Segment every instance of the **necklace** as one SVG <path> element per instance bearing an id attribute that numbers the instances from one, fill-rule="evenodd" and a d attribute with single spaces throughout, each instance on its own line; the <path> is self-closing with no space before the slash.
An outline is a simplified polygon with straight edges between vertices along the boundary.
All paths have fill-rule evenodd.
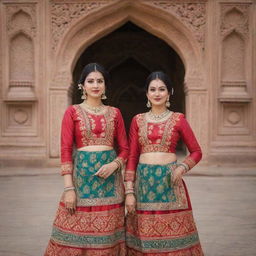
<path id="1" fill-rule="evenodd" d="M 104 108 L 104 105 L 102 104 L 98 106 L 91 106 L 89 105 L 84 101 L 82 104 L 86 110 L 88 110 L 96 114 L 102 112 Z"/>
<path id="2" fill-rule="evenodd" d="M 155 121 L 158 121 L 166 117 L 171 111 L 168 109 L 165 110 L 165 111 L 160 114 L 155 114 L 150 110 L 148 113 L 148 114 L 150 118 L 151 119 Z"/>

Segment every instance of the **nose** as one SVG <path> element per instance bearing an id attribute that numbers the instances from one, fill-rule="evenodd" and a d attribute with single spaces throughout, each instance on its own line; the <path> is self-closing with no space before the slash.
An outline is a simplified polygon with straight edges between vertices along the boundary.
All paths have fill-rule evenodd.
<path id="1" fill-rule="evenodd" d="M 95 81 L 94 80 L 93 87 L 98 87 L 98 83 L 99 82 Z"/>

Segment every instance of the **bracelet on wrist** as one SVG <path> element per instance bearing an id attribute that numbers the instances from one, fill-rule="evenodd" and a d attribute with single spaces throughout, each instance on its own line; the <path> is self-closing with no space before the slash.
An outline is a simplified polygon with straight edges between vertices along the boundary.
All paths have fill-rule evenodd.
<path id="1" fill-rule="evenodd" d="M 118 160 L 113 160 L 113 163 L 114 161 L 117 165 L 117 166 L 116 170 L 120 170 L 120 164 Z"/>
<path id="2" fill-rule="evenodd" d="M 66 192 L 71 190 L 75 190 L 75 187 L 73 186 L 69 186 L 71 187 L 66 187 L 64 188 L 64 192 Z"/>
<path id="3" fill-rule="evenodd" d="M 127 191 L 126 190 L 125 195 L 133 194 L 134 196 L 135 192 L 133 191 Z"/>
<path id="4" fill-rule="evenodd" d="M 112 161 L 116 163 L 118 167 L 117 168 L 118 171 L 121 170 L 123 165 L 120 159 L 118 158 L 117 158 Z"/>
<path id="5" fill-rule="evenodd" d="M 185 172 L 188 172 L 189 170 L 189 166 L 188 165 L 184 163 L 180 163 L 179 166 L 182 166 L 185 170 Z"/>

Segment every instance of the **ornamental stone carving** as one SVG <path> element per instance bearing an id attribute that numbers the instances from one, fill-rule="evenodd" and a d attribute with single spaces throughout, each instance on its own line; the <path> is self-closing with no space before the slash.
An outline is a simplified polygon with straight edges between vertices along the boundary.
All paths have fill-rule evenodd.
<path id="1" fill-rule="evenodd" d="M 241 4 L 243 3 L 232 4 L 224 3 L 226 4 L 221 4 L 221 26 L 220 28 L 221 36 L 224 37 L 233 31 L 235 31 L 247 38 L 249 33 L 249 12 L 250 4 Z"/>
<path id="2" fill-rule="evenodd" d="M 160 1 L 152 0 L 154 1 L 144 1 L 144 3 L 156 6 L 157 7 L 161 8 L 169 12 L 175 16 L 181 21 L 194 33 L 195 37 L 199 43 L 203 43 L 205 39 L 206 12 L 206 1 L 203 0 L 199 1 L 188 0 Z"/>
<path id="3" fill-rule="evenodd" d="M 14 120 L 19 124 L 22 125 L 20 124 L 25 124 L 29 117 L 28 113 L 23 109 L 18 109 L 14 112 L 13 116 Z"/>
<path id="4" fill-rule="evenodd" d="M 69 27 L 79 19 L 91 12 L 104 6 L 110 3 L 113 0 L 107 1 L 108 0 L 96 1 L 90 1 L 90 0 L 85 2 L 77 1 L 73 1 L 72 3 L 69 1 L 51 1 L 51 23 L 52 45 L 52 49 L 56 48 L 59 41 Z"/>
<path id="5" fill-rule="evenodd" d="M 36 8 L 35 4 L 17 4 L 15 5 L 8 5 L 6 6 L 7 26 L 7 30 L 8 34 L 13 34 L 18 31 L 24 31 L 24 32 L 32 37 L 36 37 L 36 28 L 37 30 L 36 21 Z"/>

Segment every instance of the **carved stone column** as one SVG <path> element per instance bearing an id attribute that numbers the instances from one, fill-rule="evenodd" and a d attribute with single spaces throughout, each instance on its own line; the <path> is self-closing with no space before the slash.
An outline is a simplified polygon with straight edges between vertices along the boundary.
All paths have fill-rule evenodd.
<path id="1" fill-rule="evenodd" d="M 203 85 L 203 80 L 198 77 L 196 78 L 188 77 L 185 82 L 186 108 L 186 116 L 202 148 L 203 154 L 203 159 L 205 163 L 207 162 L 208 150 L 208 136 L 209 135 L 208 116 L 209 111 L 208 104 L 208 91 Z"/>

